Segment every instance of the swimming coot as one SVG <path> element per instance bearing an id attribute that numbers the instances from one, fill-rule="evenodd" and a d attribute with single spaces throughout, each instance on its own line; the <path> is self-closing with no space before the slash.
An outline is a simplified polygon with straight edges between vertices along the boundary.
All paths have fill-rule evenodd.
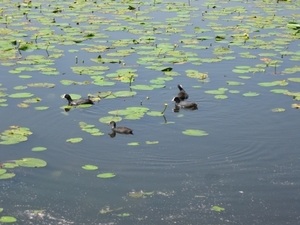
<path id="1" fill-rule="evenodd" d="M 69 94 L 65 94 L 64 93 L 63 98 L 66 98 L 68 101 L 68 105 L 73 106 L 75 106 L 83 104 L 94 104 L 94 102 L 92 100 L 88 99 L 82 99 L 72 100 L 71 96 Z"/>
<path id="2" fill-rule="evenodd" d="M 171 100 L 175 102 L 176 106 L 180 107 L 181 108 L 193 109 L 197 109 L 197 103 L 193 102 L 191 102 L 181 101 L 179 97 L 175 97 Z"/>
<path id="3" fill-rule="evenodd" d="M 186 99 L 188 99 L 189 96 L 185 91 L 182 86 L 183 85 L 178 84 L 177 88 L 178 87 L 179 88 L 179 92 L 177 96 L 178 96 L 178 98 L 182 101 Z"/>
<path id="4" fill-rule="evenodd" d="M 116 127 L 116 123 L 115 121 L 111 121 L 109 125 L 113 126 L 112 127 L 112 130 L 117 133 L 126 134 L 133 134 L 133 131 L 130 129 L 126 127 Z"/>

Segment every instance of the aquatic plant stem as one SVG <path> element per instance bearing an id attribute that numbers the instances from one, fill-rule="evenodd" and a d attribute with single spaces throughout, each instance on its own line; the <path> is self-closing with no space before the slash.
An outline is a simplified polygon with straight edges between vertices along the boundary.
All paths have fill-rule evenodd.
<path id="1" fill-rule="evenodd" d="M 164 105 L 164 110 L 160 113 L 163 114 L 164 114 L 164 113 L 167 108 L 168 104 L 166 102 Z"/>

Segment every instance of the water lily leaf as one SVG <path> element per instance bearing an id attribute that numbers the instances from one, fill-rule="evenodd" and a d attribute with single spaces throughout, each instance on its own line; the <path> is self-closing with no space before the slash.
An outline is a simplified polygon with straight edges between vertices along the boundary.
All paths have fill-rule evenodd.
<path id="1" fill-rule="evenodd" d="M 82 141 L 84 139 L 79 137 L 77 138 L 71 138 L 66 140 L 66 142 L 73 143 L 78 143 Z"/>
<path id="2" fill-rule="evenodd" d="M 115 95 L 117 97 L 131 97 L 137 94 L 137 92 L 133 91 L 117 91 L 119 92 L 114 92 L 113 95 Z"/>
<path id="3" fill-rule="evenodd" d="M 275 108 L 270 111 L 274 112 L 284 112 L 286 110 L 283 108 Z"/>
<path id="4" fill-rule="evenodd" d="M 15 173 L 5 173 L 0 175 L 0 180 L 5 179 L 9 179 L 14 177 L 15 175 Z"/>
<path id="5" fill-rule="evenodd" d="M 259 96 L 259 93 L 255 92 L 246 92 L 248 93 L 244 93 L 243 96 L 246 97 L 254 97 Z"/>
<path id="6" fill-rule="evenodd" d="M 103 117 L 98 120 L 102 123 L 108 124 L 112 121 L 119 122 L 122 120 L 122 117 L 114 116 L 106 116 L 108 117 Z"/>
<path id="7" fill-rule="evenodd" d="M 3 223 L 13 223 L 17 221 L 18 220 L 14 217 L 10 216 L 3 216 L 1 217 L 0 218 L 0 222 Z"/>
<path id="8" fill-rule="evenodd" d="M 226 95 L 215 95 L 214 98 L 219 99 L 226 99 L 229 97 Z"/>
<path id="9" fill-rule="evenodd" d="M 0 169 L 0 175 L 4 174 L 4 172 L 5 174 L 7 170 L 5 169 Z"/>
<path id="10" fill-rule="evenodd" d="M 51 88 L 55 87 L 55 84 L 51 83 L 29 83 L 31 84 L 27 84 L 27 86 L 32 87 L 38 87 Z"/>
<path id="11" fill-rule="evenodd" d="M 46 110 L 50 107 L 46 106 L 37 106 L 39 107 L 34 107 L 34 109 L 39 111 Z"/>
<path id="12" fill-rule="evenodd" d="M 270 92 L 275 93 L 280 93 L 280 94 L 288 92 L 288 90 L 284 89 L 273 89 L 271 90 L 270 91 Z"/>
<path id="13" fill-rule="evenodd" d="M 43 151 L 47 150 L 47 148 L 45 147 L 38 146 L 40 147 L 36 147 L 32 148 L 32 151 Z"/>
<path id="14" fill-rule="evenodd" d="M 17 162 L 15 163 L 19 165 L 19 166 L 28 167 L 36 168 L 41 167 L 45 167 L 47 164 L 47 162 L 41 159 L 35 158 L 24 158 L 20 160 L 15 161 Z"/>
<path id="15" fill-rule="evenodd" d="M 300 78 L 288 78 L 289 81 L 296 82 L 300 82 Z"/>
<path id="16" fill-rule="evenodd" d="M 158 141 L 146 141 L 146 144 L 150 144 L 148 145 L 154 144 L 158 144 L 160 142 Z"/>
<path id="17" fill-rule="evenodd" d="M 3 210 L 3 208 L 0 208 L 0 214 Z"/>
<path id="18" fill-rule="evenodd" d="M 133 198 L 139 198 L 143 197 L 144 194 L 143 191 L 138 191 L 140 192 L 130 192 L 128 195 Z"/>
<path id="19" fill-rule="evenodd" d="M 1 133 L 0 139 L 2 139 L 2 141 L 0 141 L 0 144 L 7 145 L 20 143 L 19 142 L 25 141 L 28 139 L 27 136 L 32 134 L 32 133 L 29 128 L 24 127 L 12 126 L 11 126 L 9 130 L 6 130 Z"/>
<path id="20" fill-rule="evenodd" d="M 112 178 L 116 176 L 114 173 L 101 173 L 103 174 L 98 174 L 97 177 L 100 178 Z"/>
<path id="21" fill-rule="evenodd" d="M 8 169 L 14 168 L 20 166 L 14 163 L 4 163 L 1 165 L 5 168 L 10 168 Z"/>
<path id="22" fill-rule="evenodd" d="M 205 91 L 206 94 L 221 95 L 225 94 L 225 91 L 223 90 L 218 89 L 220 90 L 209 90 Z"/>
<path id="23" fill-rule="evenodd" d="M 225 210 L 225 208 L 218 206 L 214 206 L 210 209 L 217 212 L 221 212 Z"/>
<path id="24" fill-rule="evenodd" d="M 148 85 L 132 85 L 131 87 L 132 89 L 141 90 L 153 90 L 154 88 L 152 86 Z"/>
<path id="25" fill-rule="evenodd" d="M 182 132 L 182 133 L 186 135 L 195 136 L 207 136 L 208 134 L 207 132 L 202 130 L 189 129 Z"/>
<path id="26" fill-rule="evenodd" d="M 131 215 L 128 213 L 123 213 L 121 214 L 117 214 L 117 216 L 122 217 L 127 217 Z"/>
<path id="27" fill-rule="evenodd" d="M 157 111 L 151 111 L 146 113 L 148 114 L 146 115 L 153 116 L 161 116 L 165 115 L 161 112 Z"/>
<path id="28" fill-rule="evenodd" d="M 29 93 L 13 93 L 15 94 L 10 94 L 9 97 L 12 98 L 28 98 L 33 96 L 35 94 Z"/>
<path id="29" fill-rule="evenodd" d="M 131 143 L 127 143 L 127 145 L 132 146 L 138 146 L 139 144 L 139 142 L 129 142 Z"/>
<path id="30" fill-rule="evenodd" d="M 98 166 L 92 165 L 88 165 L 90 164 L 82 166 L 83 169 L 86 170 L 97 170 L 98 168 Z"/>

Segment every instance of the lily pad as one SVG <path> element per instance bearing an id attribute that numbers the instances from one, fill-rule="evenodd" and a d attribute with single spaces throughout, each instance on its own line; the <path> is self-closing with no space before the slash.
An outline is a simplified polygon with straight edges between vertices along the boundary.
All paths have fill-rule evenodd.
<path id="1" fill-rule="evenodd" d="M 275 108 L 270 111 L 274 112 L 284 112 L 286 110 L 283 108 Z"/>
<path id="2" fill-rule="evenodd" d="M 182 133 L 186 135 L 195 136 L 207 136 L 208 134 L 207 132 L 202 130 L 189 129 L 182 132 Z"/>
<path id="3" fill-rule="evenodd" d="M 38 107 L 34 107 L 34 109 L 40 111 L 46 110 L 50 107 L 46 106 L 36 106 Z"/>
<path id="4" fill-rule="evenodd" d="M 66 140 L 66 142 L 73 143 L 78 143 L 82 141 L 84 139 L 79 137 L 78 137 L 76 138 L 71 138 Z"/>
<path id="5" fill-rule="evenodd" d="M 3 216 L 1 217 L 0 218 L 0 222 L 3 223 L 13 223 L 17 221 L 18 220 L 14 217 L 10 216 Z"/>
<path id="6" fill-rule="evenodd" d="M 225 208 L 218 206 L 214 206 L 210 209 L 217 212 L 221 212 L 225 210 Z"/>
<path id="7" fill-rule="evenodd" d="M 83 169 L 86 170 L 97 170 L 98 168 L 98 166 L 92 165 L 88 165 L 90 164 L 82 166 Z"/>
<path id="8" fill-rule="evenodd" d="M 158 141 L 146 141 L 146 144 L 152 145 L 153 144 L 158 144 L 160 142 Z"/>
<path id="9" fill-rule="evenodd" d="M 41 159 L 35 158 L 24 158 L 20 160 L 15 161 L 17 162 L 15 163 L 19 165 L 19 166 L 28 167 L 36 168 L 41 167 L 45 167 L 47 164 L 47 162 Z"/>
<path id="10" fill-rule="evenodd" d="M 48 149 L 45 147 L 35 147 L 31 149 L 33 150 L 31 151 L 44 151 Z"/>
<path id="11" fill-rule="evenodd" d="M 9 97 L 12 98 L 28 98 L 33 96 L 35 94 L 29 93 L 24 92 L 22 93 L 18 93 L 10 94 Z"/>
<path id="12" fill-rule="evenodd" d="M 120 122 L 122 119 L 122 117 L 114 116 L 106 116 L 108 117 L 103 117 L 98 120 L 102 123 L 103 123 L 107 124 L 111 122 L 111 121 Z"/>
<path id="13" fill-rule="evenodd" d="M 254 97 L 259 96 L 259 93 L 255 92 L 246 92 L 248 93 L 244 93 L 243 96 L 246 97 Z"/>
<path id="14" fill-rule="evenodd" d="M 97 177 L 100 178 L 106 178 L 104 179 L 108 178 L 112 178 L 116 176 L 114 173 L 101 173 L 103 174 L 98 174 Z"/>
<path id="15" fill-rule="evenodd" d="M 129 142 L 131 143 L 127 143 L 127 145 L 132 146 L 138 146 L 139 144 L 139 142 Z"/>
<path id="16" fill-rule="evenodd" d="M 9 179 L 14 177 L 15 175 L 15 173 L 5 173 L 0 175 L 0 180 L 3 179 Z"/>

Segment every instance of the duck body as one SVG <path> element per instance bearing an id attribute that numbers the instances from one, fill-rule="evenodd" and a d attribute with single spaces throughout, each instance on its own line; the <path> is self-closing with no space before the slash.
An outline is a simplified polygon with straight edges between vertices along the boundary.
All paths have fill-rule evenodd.
<path id="1" fill-rule="evenodd" d="M 68 105 L 72 106 L 76 106 L 84 104 L 94 104 L 94 102 L 92 100 L 88 99 L 81 99 L 73 100 L 69 94 L 65 94 L 64 93 L 63 98 L 66 98 L 68 101 Z"/>
<path id="2" fill-rule="evenodd" d="M 197 109 L 197 103 L 193 102 L 181 101 L 179 97 L 175 97 L 171 100 L 174 101 L 176 106 L 180 108 L 193 109 Z"/>
<path id="3" fill-rule="evenodd" d="M 113 126 L 112 127 L 112 131 L 117 133 L 124 134 L 132 134 L 133 136 L 133 132 L 130 128 L 124 127 L 116 127 L 116 125 L 115 121 L 111 121 L 109 125 Z"/>
<path id="4" fill-rule="evenodd" d="M 185 91 L 182 86 L 183 85 L 178 84 L 177 86 L 179 90 L 179 92 L 177 96 L 181 101 L 186 100 L 184 99 L 188 99 L 189 96 Z"/>

